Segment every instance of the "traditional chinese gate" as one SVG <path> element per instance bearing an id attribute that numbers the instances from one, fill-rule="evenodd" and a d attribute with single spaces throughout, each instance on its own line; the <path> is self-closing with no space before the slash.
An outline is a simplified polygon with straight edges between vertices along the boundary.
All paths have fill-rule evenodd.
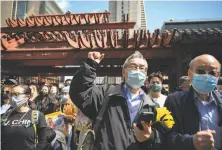
<path id="1" fill-rule="evenodd" d="M 63 15 L 54 15 L 32 16 L 28 17 L 24 20 L 20 19 L 6 19 L 7 27 L 1 27 L 1 42 L 2 74 L 10 74 L 22 76 L 53 75 L 59 76 L 62 75 L 73 75 L 78 68 L 82 60 L 87 59 L 87 53 L 90 51 L 99 51 L 105 54 L 105 59 L 101 62 L 101 67 L 98 71 L 98 75 L 115 76 L 121 76 L 121 66 L 126 58 L 136 50 L 140 51 L 148 61 L 149 65 L 149 72 L 160 71 L 169 76 L 169 84 L 173 90 L 180 76 L 186 74 L 186 67 L 189 61 L 194 57 L 202 53 L 210 53 L 222 60 L 222 29 L 190 30 L 182 30 L 176 29 L 162 33 L 158 29 L 152 34 L 147 30 L 141 30 L 135 31 L 131 39 L 129 35 L 129 30 L 133 28 L 136 23 L 128 21 L 126 17 L 124 22 L 110 22 L 109 19 L 110 12 L 98 13 L 72 14 L 68 12 Z"/>

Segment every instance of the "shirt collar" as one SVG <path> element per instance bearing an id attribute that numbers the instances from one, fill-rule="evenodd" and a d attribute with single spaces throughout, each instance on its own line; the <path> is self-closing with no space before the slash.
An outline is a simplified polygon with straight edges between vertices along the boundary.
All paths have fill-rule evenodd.
<path id="1" fill-rule="evenodd" d="M 208 104 L 213 103 L 217 106 L 217 103 L 214 96 L 213 95 L 211 91 L 210 96 L 208 102 Z M 194 98 L 197 104 L 201 102 L 202 101 L 194 91 Z"/>
<path id="2" fill-rule="evenodd" d="M 132 97 L 132 94 L 130 90 L 126 85 L 125 83 L 123 86 L 124 91 L 122 92 L 125 92 L 124 95 L 127 96 L 128 101 L 130 99 L 131 100 L 139 98 L 137 97 L 142 97 L 145 93 L 140 87 L 140 92 L 139 93 L 136 97 L 132 99 L 131 95 Z M 129 95 L 130 95 L 130 96 L 129 97 Z"/>
<path id="3" fill-rule="evenodd" d="M 138 95 L 142 95 L 146 93 L 140 88 L 140 91 Z M 128 91 L 130 91 L 130 90 L 126 85 L 125 83 L 124 85 L 124 89 Z"/>

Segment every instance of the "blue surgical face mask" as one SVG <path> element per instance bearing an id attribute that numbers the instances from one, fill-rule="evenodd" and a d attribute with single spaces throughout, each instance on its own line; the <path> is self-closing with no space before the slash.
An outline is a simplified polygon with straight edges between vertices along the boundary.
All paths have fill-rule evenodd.
<path id="1" fill-rule="evenodd" d="M 160 92 L 162 89 L 162 85 L 160 84 L 154 84 L 151 86 L 151 90 L 154 92 Z"/>
<path id="2" fill-rule="evenodd" d="M 199 93 L 204 94 L 208 94 L 216 88 L 218 80 L 218 78 L 207 74 L 201 75 L 194 73 L 193 76 L 192 83 L 192 87 Z"/>
<path id="3" fill-rule="evenodd" d="M 126 81 L 126 82 L 131 88 L 136 89 L 137 89 L 144 85 L 144 83 L 146 79 L 146 74 L 142 72 L 139 70 L 130 70 L 129 72 L 128 70 L 128 75 Z"/>
<path id="4" fill-rule="evenodd" d="M 60 98 L 60 102 L 63 104 L 65 104 L 69 98 L 69 96 L 67 95 L 61 95 Z"/>

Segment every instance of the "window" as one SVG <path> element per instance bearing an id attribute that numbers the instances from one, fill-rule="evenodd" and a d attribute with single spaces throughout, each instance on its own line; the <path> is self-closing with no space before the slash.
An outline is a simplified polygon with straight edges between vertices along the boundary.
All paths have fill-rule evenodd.
<path id="1" fill-rule="evenodd" d="M 47 1 L 46 3 L 45 1 L 45 14 L 55 14 L 57 12 L 55 8 L 52 6 L 52 2 L 51 1 Z"/>
<path id="2" fill-rule="evenodd" d="M 17 18 L 16 17 L 17 7 L 17 1 L 15 0 L 13 2 L 12 18 L 13 19 Z"/>
<path id="3" fill-rule="evenodd" d="M 14 19 L 18 17 L 19 18 L 24 19 L 26 16 L 27 11 L 28 1 L 20 1 L 14 0 L 13 3 L 12 18 Z"/>
<path id="4" fill-rule="evenodd" d="M 27 9 L 27 7 L 28 1 L 17 1 L 17 10 L 16 17 L 23 19 L 26 17 Z"/>

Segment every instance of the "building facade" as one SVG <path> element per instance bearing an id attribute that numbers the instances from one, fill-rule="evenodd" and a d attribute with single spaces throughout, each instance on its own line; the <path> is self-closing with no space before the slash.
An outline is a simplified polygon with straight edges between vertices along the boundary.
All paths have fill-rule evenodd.
<path id="1" fill-rule="evenodd" d="M 33 15 L 31 14 L 37 15 L 56 14 L 64 14 L 63 12 L 56 2 L 56 1 L 53 0 L 49 1 L 27 1 L 29 0 L 23 1 L 18 0 L 14 0 L 12 1 L 1 1 L 1 27 L 7 26 L 6 22 L 4 21 L 8 18 L 16 19 L 17 18 L 25 19 L 28 16 Z M 38 83 L 44 82 L 47 83 L 58 83 L 59 79 L 59 77 L 48 77 L 45 76 L 41 77 L 16 77 L 16 80 L 20 83 L 25 83 L 29 81 L 31 81 L 29 82 L 35 81 Z M 9 77 L 2 75 L 2 79 L 6 79 Z"/>
<path id="2" fill-rule="evenodd" d="M 63 12 L 56 2 L 57 1 L 27 1 L 29 0 L 23 1 L 18 0 L 15 0 L 11 1 L 1 1 L 1 25 L 2 27 L 7 26 L 5 20 L 5 19 L 10 18 L 14 19 L 19 18 L 23 19 L 27 17 L 25 16 L 29 16 L 33 14 L 36 15 L 44 14 L 42 15 L 49 14 L 63 14 Z"/>
<path id="3" fill-rule="evenodd" d="M 125 1 L 109 1 L 109 10 L 111 14 L 110 15 L 110 21 L 113 22 L 122 22 L 128 19 L 130 21 L 136 22 L 135 28 L 130 30 L 130 36 L 132 37 L 134 31 L 132 30 L 137 30 L 142 29 L 146 30 L 147 26 L 146 25 L 146 18 L 144 4 L 144 0 L 131 1 L 127 1 L 123 0 Z M 120 36 L 121 38 L 121 35 Z"/>

